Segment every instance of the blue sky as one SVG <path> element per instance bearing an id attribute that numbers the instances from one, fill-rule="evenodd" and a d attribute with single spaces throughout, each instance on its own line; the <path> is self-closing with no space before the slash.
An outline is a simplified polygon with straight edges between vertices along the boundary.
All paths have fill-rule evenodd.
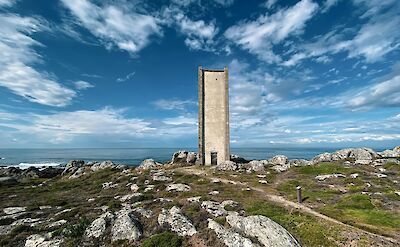
<path id="1" fill-rule="evenodd" d="M 236 147 L 305 146 L 318 147 L 366 146 L 377 147 L 391 147 L 400 144 L 400 2 L 396 0 L 303 0 L 299 1 L 183 0 L 148 1 L 106 0 L 100 1 L 78 0 L 0 0 L 0 148 L 39 147 L 196 147 L 197 136 L 197 67 L 218 68 L 229 66 L 231 135 L 231 146 Z"/>

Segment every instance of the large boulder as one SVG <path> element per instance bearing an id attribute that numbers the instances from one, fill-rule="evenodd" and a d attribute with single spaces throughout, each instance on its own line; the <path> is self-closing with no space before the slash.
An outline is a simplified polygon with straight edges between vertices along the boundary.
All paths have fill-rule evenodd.
<path id="1" fill-rule="evenodd" d="M 180 150 L 180 151 L 174 153 L 171 160 L 170 164 L 190 165 L 192 165 L 196 163 L 197 157 L 197 153 L 193 152 L 189 152 L 184 150 Z"/>
<path id="2" fill-rule="evenodd" d="M 201 203 L 201 207 L 207 211 L 207 212 L 215 217 L 218 217 L 223 216 L 227 214 L 227 211 L 221 203 L 212 201 L 204 201 Z"/>
<path id="3" fill-rule="evenodd" d="M 300 246 L 296 239 L 284 228 L 278 224 L 267 217 L 259 215 L 245 217 L 241 216 L 237 213 L 230 213 L 226 218 L 227 223 L 233 228 L 243 233 L 248 236 L 256 238 L 262 245 L 267 246 L 283 247 L 294 246 Z"/>
<path id="4" fill-rule="evenodd" d="M 191 164 L 195 164 L 197 159 L 197 153 L 193 152 L 190 152 L 187 154 L 186 163 Z"/>
<path id="5" fill-rule="evenodd" d="M 70 160 L 65 167 L 63 173 L 62 171 L 62 175 L 64 175 L 68 173 L 72 173 L 76 172 L 79 168 L 84 166 L 85 164 L 86 163 L 82 160 Z"/>
<path id="6" fill-rule="evenodd" d="M 268 163 L 272 165 L 283 165 L 288 163 L 288 158 L 286 156 L 282 155 L 277 155 L 268 160 Z"/>
<path id="7" fill-rule="evenodd" d="M 224 161 L 215 166 L 215 169 L 219 171 L 234 171 L 238 169 L 239 169 L 239 168 L 238 164 L 232 161 Z"/>
<path id="8" fill-rule="evenodd" d="M 134 241 L 139 239 L 143 234 L 143 230 L 142 226 L 139 221 L 130 210 L 122 209 L 116 213 L 115 220 L 112 226 L 111 231 L 111 239 L 112 241 L 125 240 Z"/>
<path id="9" fill-rule="evenodd" d="M 214 230 L 217 236 L 217 238 L 221 240 L 226 246 L 231 247 L 248 247 L 259 246 L 255 244 L 253 244 L 251 240 L 247 238 L 242 236 L 234 231 L 226 228 L 219 224 L 215 221 L 211 219 L 208 219 L 208 228 Z"/>
<path id="10" fill-rule="evenodd" d="M 114 217 L 113 213 L 107 212 L 103 214 L 98 218 L 96 219 L 86 228 L 84 235 L 84 238 L 88 239 L 95 238 L 100 238 L 105 232 L 107 227 L 110 223 Z"/>
<path id="11" fill-rule="evenodd" d="M 147 170 L 152 169 L 156 169 L 163 165 L 162 164 L 154 161 L 153 159 L 146 159 L 142 161 L 138 168 L 140 169 Z"/>
<path id="12" fill-rule="evenodd" d="M 393 150 L 388 149 L 390 150 L 384 150 L 384 151 L 379 153 L 382 157 L 389 158 L 395 158 L 400 157 L 400 146 L 395 147 Z"/>
<path id="13" fill-rule="evenodd" d="M 380 156 L 373 150 L 369 148 L 354 148 L 356 149 L 351 149 L 351 151 L 349 153 L 349 158 L 353 158 L 356 160 L 372 160 Z"/>
<path id="14" fill-rule="evenodd" d="M 12 177 L 0 177 L 0 187 L 1 185 L 8 186 L 18 184 L 18 180 L 17 182 L 16 178 Z"/>
<path id="15" fill-rule="evenodd" d="M 253 160 L 248 163 L 244 165 L 244 168 L 249 172 L 261 172 L 265 171 L 265 167 L 264 167 L 267 162 L 264 160 Z"/>
<path id="16" fill-rule="evenodd" d="M 332 156 L 331 154 L 326 152 L 327 153 L 323 153 L 318 155 L 314 157 L 311 161 L 312 164 L 317 164 L 323 162 L 331 162 L 332 160 Z"/>
<path id="17" fill-rule="evenodd" d="M 162 209 L 162 211 L 159 215 L 158 218 L 158 222 L 160 226 L 167 224 L 173 232 L 177 233 L 180 236 L 192 236 L 198 232 L 190 220 L 184 216 L 180 208 L 173 206 L 170 210 Z"/>
<path id="18" fill-rule="evenodd" d="M 95 162 L 95 163 L 91 165 L 91 170 L 95 172 L 96 171 L 102 170 L 105 169 L 112 169 L 117 167 L 117 165 L 115 165 L 112 161 L 106 160 L 108 161 L 102 161 L 101 163 L 99 162 Z"/>
<path id="19" fill-rule="evenodd" d="M 40 169 L 40 174 L 38 175 L 42 178 L 52 178 L 59 175 L 63 172 L 63 168 L 59 167 L 46 167 L 42 169 Z"/>

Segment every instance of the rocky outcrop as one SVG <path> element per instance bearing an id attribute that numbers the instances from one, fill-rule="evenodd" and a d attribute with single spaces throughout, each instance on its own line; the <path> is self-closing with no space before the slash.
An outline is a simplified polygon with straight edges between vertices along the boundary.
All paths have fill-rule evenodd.
<path id="1" fill-rule="evenodd" d="M 113 163 L 114 162 L 107 160 L 109 161 L 97 162 L 93 163 L 90 168 L 91 170 L 95 172 L 100 170 L 107 169 L 112 169 L 117 168 L 117 165 Z"/>
<path id="2" fill-rule="evenodd" d="M 177 184 L 168 184 L 166 188 L 166 191 L 171 191 L 182 192 L 186 192 L 191 190 L 191 187 L 188 185 L 179 183 Z"/>
<path id="3" fill-rule="evenodd" d="M 289 169 L 290 168 L 290 164 L 288 159 L 286 156 L 282 155 L 277 155 L 272 158 L 268 160 L 268 164 L 272 165 L 272 169 L 278 172 L 283 172 Z"/>
<path id="4" fill-rule="evenodd" d="M 107 227 L 113 219 L 114 217 L 113 213 L 107 212 L 103 214 L 98 218 L 93 221 L 85 231 L 84 236 L 84 238 L 88 239 L 95 238 L 100 238 L 105 232 Z"/>
<path id="5" fill-rule="evenodd" d="M 344 149 L 331 153 L 324 153 L 316 156 L 311 160 L 312 164 L 315 164 L 323 162 L 328 162 L 344 160 L 349 159 L 357 161 L 357 163 L 362 164 L 367 164 L 371 163 L 374 159 L 379 157 L 379 154 L 377 153 L 373 150 L 369 148 L 347 148 L 349 149 Z"/>
<path id="6" fill-rule="evenodd" d="M 223 216 L 227 214 L 227 212 L 224 208 L 219 202 L 209 201 L 204 201 L 201 203 L 201 207 L 207 211 L 210 214 L 215 217 L 218 217 Z"/>
<path id="7" fill-rule="evenodd" d="M 142 161 L 138 168 L 138 169 L 147 170 L 156 169 L 163 165 L 162 164 L 154 161 L 153 159 L 146 159 Z"/>
<path id="8" fill-rule="evenodd" d="M 380 156 L 381 154 L 381 157 L 390 158 L 395 158 L 400 157 L 400 146 L 395 147 L 393 150 L 391 150 L 389 149 L 379 153 Z"/>
<path id="9" fill-rule="evenodd" d="M 254 160 L 244 165 L 244 169 L 245 168 L 247 172 L 261 172 L 265 171 L 265 164 L 268 163 L 264 160 Z"/>
<path id="10" fill-rule="evenodd" d="M 231 154 L 230 156 L 230 160 L 236 163 L 243 164 L 248 163 L 249 161 L 240 156 L 235 154 Z"/>
<path id="11" fill-rule="evenodd" d="M 24 212 L 26 211 L 26 207 L 6 207 L 8 208 L 4 208 L 3 211 L 5 214 L 10 215 L 19 213 Z"/>
<path id="12" fill-rule="evenodd" d="M 215 166 L 215 169 L 219 171 L 234 171 L 238 169 L 239 169 L 239 168 L 238 164 L 232 161 L 224 161 L 219 164 Z"/>
<path id="13" fill-rule="evenodd" d="M 61 245 L 62 241 L 63 240 L 57 239 L 51 240 L 49 235 L 43 235 L 35 234 L 30 236 L 26 239 L 25 246 L 26 247 L 58 247 Z"/>
<path id="14" fill-rule="evenodd" d="M 72 160 L 68 162 L 63 171 L 62 174 L 63 175 L 70 173 L 71 174 L 75 173 L 79 168 L 84 166 L 85 164 L 86 163 L 82 160 Z"/>
<path id="15" fill-rule="evenodd" d="M 248 247 L 259 246 L 257 245 L 252 243 L 251 239 L 246 238 L 235 232 L 231 230 L 227 229 L 213 220 L 212 219 L 208 219 L 208 228 L 214 230 L 217 236 L 217 238 L 221 240 L 226 246 L 231 247 Z"/>
<path id="16" fill-rule="evenodd" d="M 245 217 L 241 216 L 237 213 L 230 213 L 226 218 L 227 223 L 233 228 L 239 231 L 248 236 L 256 238 L 262 245 L 267 246 L 285 247 L 290 246 L 300 246 L 296 239 L 285 229 L 281 226 L 267 217 L 258 215 Z"/>
<path id="17" fill-rule="evenodd" d="M 122 209 L 116 213 L 115 220 L 112 226 L 111 231 L 111 239 L 113 242 L 119 240 L 125 240 L 134 241 L 139 239 L 143 234 L 143 230 L 142 226 L 139 221 L 133 214 L 130 210 Z"/>
<path id="18" fill-rule="evenodd" d="M 171 160 L 170 164 L 189 165 L 193 165 L 196 163 L 197 157 L 197 153 L 193 152 L 189 152 L 184 150 L 180 150 L 180 151 L 174 153 Z"/>
<path id="19" fill-rule="evenodd" d="M 4 168 L 0 168 L 0 177 L 9 177 L 6 179 L 1 179 L 4 181 L 0 182 L 0 183 L 4 184 L 8 183 L 15 184 L 15 179 L 17 182 L 25 179 L 38 178 L 52 178 L 59 175 L 63 172 L 63 169 L 59 167 L 43 167 L 45 168 L 30 167 L 26 169 L 22 169 L 17 167 L 2 167 Z"/>
<path id="20" fill-rule="evenodd" d="M 346 178 L 346 176 L 342 174 L 328 174 L 324 175 L 319 175 L 314 178 L 318 180 L 320 181 L 323 181 L 327 179 L 334 178 Z"/>
<path id="21" fill-rule="evenodd" d="M 180 236 L 192 236 L 198 232 L 190 220 L 184 216 L 180 208 L 179 208 L 175 206 L 168 210 L 162 208 L 162 212 L 158 215 L 158 221 L 159 225 L 168 225 L 172 231 L 176 233 Z"/>

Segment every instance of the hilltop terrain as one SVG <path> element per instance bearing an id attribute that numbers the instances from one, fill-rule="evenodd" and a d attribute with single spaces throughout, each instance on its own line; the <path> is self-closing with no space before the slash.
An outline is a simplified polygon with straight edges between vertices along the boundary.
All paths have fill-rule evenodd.
<path id="1" fill-rule="evenodd" d="M 400 147 L 378 153 L 366 148 L 340 150 L 336 152 L 318 155 L 311 160 L 290 160 L 280 155 L 267 160 L 248 161 L 232 154 L 231 160 L 215 166 L 196 166 L 197 154 L 181 150 L 173 155 L 171 162 L 162 164 L 150 159 L 144 160 L 138 168 L 114 164 L 110 161 L 98 162 L 71 161 L 64 167 L 17 169 L 19 168 L 0 168 L 0 246 L 205 246 L 398 246 L 400 242 L 400 187 L 399 183 L 400 165 Z M 296 186 L 302 187 L 301 204 L 296 201 Z"/>

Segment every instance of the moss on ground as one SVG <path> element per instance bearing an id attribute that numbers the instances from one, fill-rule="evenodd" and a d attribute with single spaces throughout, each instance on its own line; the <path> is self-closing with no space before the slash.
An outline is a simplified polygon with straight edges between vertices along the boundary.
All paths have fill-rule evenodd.
<path id="1" fill-rule="evenodd" d="M 142 242 L 141 247 L 178 247 L 182 246 L 182 241 L 183 243 L 182 237 L 170 232 L 165 232 L 157 234 L 156 234 Z"/>

